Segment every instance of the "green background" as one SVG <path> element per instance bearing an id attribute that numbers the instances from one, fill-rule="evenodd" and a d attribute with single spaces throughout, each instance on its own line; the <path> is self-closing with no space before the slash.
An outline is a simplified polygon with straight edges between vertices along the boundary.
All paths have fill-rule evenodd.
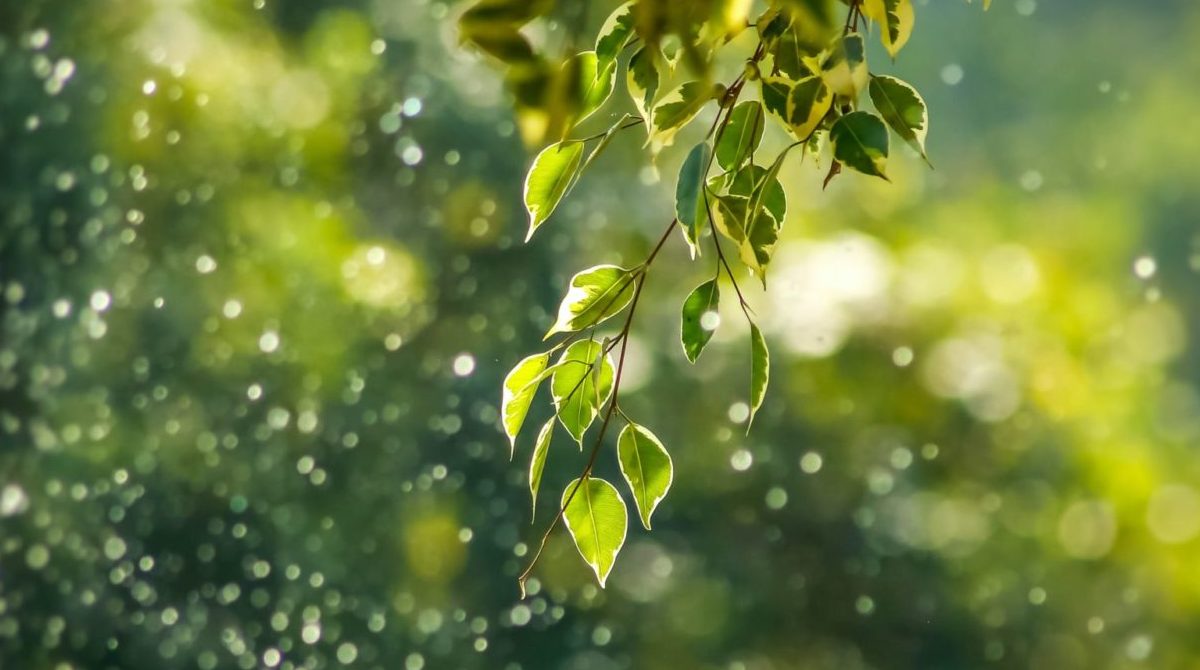
<path id="1" fill-rule="evenodd" d="M 586 461 L 560 430 L 551 447 L 537 519 L 531 526 L 526 473 L 534 429 L 521 436 L 513 464 L 498 423 L 499 384 L 510 367 L 537 347 L 570 275 L 589 265 L 640 261 L 671 216 L 675 172 L 712 110 L 648 168 L 639 128 L 621 134 L 528 246 L 520 182 L 535 149 L 521 145 L 498 68 L 457 45 L 454 6 L 434 1 L 18 0 L 0 5 L 0 667 L 16 670 L 118 668 L 713 668 L 730 669 L 1194 668 L 1200 661 L 1200 292 L 1200 160 L 1200 8 L 1183 0 L 996 0 L 991 10 L 947 0 L 918 3 L 915 36 L 894 65 L 873 45 L 872 68 L 913 82 L 931 107 L 930 170 L 893 140 L 892 183 L 844 174 L 822 193 L 822 170 L 790 160 L 782 174 L 791 206 L 767 293 L 744 281 L 773 353 L 771 389 L 749 437 L 740 423 L 749 386 L 749 338 L 729 299 L 720 331 L 694 367 L 678 345 L 679 303 L 713 268 L 673 237 L 652 270 L 631 340 L 622 407 L 661 437 L 675 459 L 675 480 L 649 534 L 634 525 L 603 592 L 561 531 L 552 540 L 523 602 L 514 582 L 564 486 Z M 583 131 L 596 133 L 630 107 L 621 88 Z M 540 23 L 528 31 L 538 44 L 563 45 L 565 28 Z M 612 445 L 601 454 L 597 473 L 619 483 Z M 587 25 L 597 28 L 612 5 L 593 1 Z M 548 412 L 540 398 L 528 426 Z M 768 133 L 764 152 L 785 141 Z M 746 34 L 730 50 L 753 48 Z"/>

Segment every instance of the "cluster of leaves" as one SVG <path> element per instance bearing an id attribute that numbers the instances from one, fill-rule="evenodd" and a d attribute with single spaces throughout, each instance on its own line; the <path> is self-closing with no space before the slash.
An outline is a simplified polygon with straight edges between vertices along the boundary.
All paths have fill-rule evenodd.
<path id="1" fill-rule="evenodd" d="M 728 277 L 750 329 L 751 367 L 748 426 L 764 399 L 770 375 L 767 344 L 746 303 L 722 243 L 737 249 L 736 257 L 766 287 L 767 271 L 787 213 L 786 194 L 778 176 L 793 148 L 820 165 L 822 155 L 830 155 L 826 184 L 844 169 L 886 179 L 891 131 L 924 157 L 929 115 L 921 95 L 903 80 L 869 71 L 865 33 L 874 30 L 893 59 L 911 37 L 915 20 L 912 0 L 770 0 L 761 16 L 747 16 L 749 3 L 726 0 L 631 0 L 614 9 L 600 29 L 593 48 L 558 61 L 539 56 L 520 30 L 526 23 L 557 11 L 553 1 L 483 0 L 466 11 L 459 22 L 463 37 L 506 64 L 525 139 L 552 140 L 535 158 L 525 180 L 524 199 L 529 215 L 528 241 L 619 131 L 645 125 L 645 145 L 654 155 L 713 103 L 718 114 L 704 139 L 688 151 L 676 183 L 675 216 L 646 260 L 631 269 L 602 264 L 575 274 L 545 340 L 561 336 L 559 343 L 516 364 L 503 383 L 502 421 L 512 452 L 537 390 L 548 378 L 554 414 L 538 431 L 529 470 L 529 488 L 535 504 L 556 421 L 582 447 L 586 432 L 600 422 L 585 469 L 563 492 L 559 509 L 521 581 L 522 587 L 555 525 L 561 518 L 602 587 L 627 534 L 627 508 L 615 486 L 591 474 L 610 421 L 616 414 L 626 423 L 617 440 L 617 460 L 645 528 L 673 481 L 672 461 L 660 439 L 624 413 L 618 402 L 625 346 L 641 290 L 653 260 L 677 225 L 695 260 L 709 240 L 717 260 L 714 276 L 694 289 L 683 302 L 680 333 L 684 356 L 694 363 L 714 334 L 722 271 Z M 621 116 L 607 131 L 580 139 L 568 138 L 574 129 L 611 99 L 622 62 L 632 111 Z M 745 57 L 743 71 L 727 86 L 712 81 L 718 52 L 746 29 L 757 33 L 757 46 Z M 759 161 L 758 147 L 771 124 L 791 140 L 771 161 Z M 624 323 L 616 334 L 597 340 L 596 327 L 624 312 Z M 758 89 L 758 99 L 741 100 L 748 87 Z"/>

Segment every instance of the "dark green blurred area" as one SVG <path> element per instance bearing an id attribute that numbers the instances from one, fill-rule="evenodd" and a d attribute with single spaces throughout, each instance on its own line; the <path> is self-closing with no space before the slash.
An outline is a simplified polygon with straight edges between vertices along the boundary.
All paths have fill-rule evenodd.
<path id="1" fill-rule="evenodd" d="M 537 523 L 532 526 L 525 478 L 532 435 L 522 437 L 513 464 L 498 425 L 499 383 L 512 364 L 537 347 L 569 275 L 589 265 L 640 260 L 669 219 L 675 172 L 700 122 L 648 169 L 639 128 L 621 135 L 528 247 L 520 183 L 534 148 L 522 146 L 497 69 L 457 45 L 453 5 L 422 0 L 340 2 L 256 0 L 17 0 L 0 5 L 0 669 L 406 668 L 1037 669 L 1195 668 L 1200 661 L 1200 189 L 1200 8 L 1188 1 L 995 0 L 991 11 L 951 0 L 919 3 L 915 37 L 894 65 L 877 48 L 872 68 L 907 78 L 927 96 L 933 172 L 907 151 L 892 166 L 893 185 L 847 174 L 822 193 L 821 170 L 794 162 L 782 172 L 792 206 L 767 293 L 746 282 L 774 353 L 771 391 L 750 436 L 743 436 L 750 347 L 734 310 L 694 368 L 678 346 L 678 304 L 712 269 L 673 238 L 651 275 L 634 332 L 622 406 L 661 436 L 675 458 L 676 480 L 649 533 L 633 527 L 605 591 L 559 531 L 521 602 L 514 582 L 563 488 L 587 459 L 563 438 L 552 446 Z M 586 131 L 601 131 L 629 106 L 621 89 Z M 540 44 L 566 43 L 565 27 L 541 24 L 530 32 Z M 619 482 L 611 446 L 597 472 Z M 615 3 L 590 3 L 593 30 Z"/>

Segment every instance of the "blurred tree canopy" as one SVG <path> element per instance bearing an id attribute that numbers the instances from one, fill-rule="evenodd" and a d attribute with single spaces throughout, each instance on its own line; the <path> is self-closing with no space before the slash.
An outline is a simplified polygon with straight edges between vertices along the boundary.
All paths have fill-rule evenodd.
<path id="1" fill-rule="evenodd" d="M 716 116 L 711 105 L 648 165 L 636 134 L 618 135 L 528 245 L 522 179 L 536 155 L 513 94 L 489 59 L 461 46 L 462 4 L 430 0 L 29 0 L 0 4 L 0 668 L 655 668 L 1189 668 L 1200 660 L 1200 460 L 1200 328 L 1197 164 L 1200 8 L 1183 0 L 999 0 L 987 14 L 965 3 L 916 2 L 915 34 L 893 65 L 878 32 L 865 41 L 868 61 L 921 90 L 934 127 L 925 148 L 936 169 L 894 141 L 885 181 L 843 174 L 822 191 L 824 173 L 788 160 L 777 175 L 789 202 L 767 286 L 746 293 L 772 357 L 770 389 L 746 436 L 748 331 L 736 301 L 721 300 L 719 328 L 694 367 L 680 348 L 680 299 L 712 274 L 675 238 L 661 251 L 629 341 L 621 405 L 670 447 L 676 478 L 648 533 L 634 523 L 603 591 L 565 533 L 553 534 L 523 601 L 513 584 L 536 548 L 526 469 L 511 464 L 496 389 L 551 325 L 571 275 L 597 262 L 628 267 L 646 258 L 675 212 L 676 174 Z M 539 54 L 584 49 L 619 2 L 569 3 L 520 29 Z M 564 439 L 550 445 L 542 487 L 561 492 L 586 459 Z M 636 106 L 625 99 L 590 116 L 581 134 L 601 133 Z M 621 483 L 613 434 L 595 472 Z M 713 63 L 714 82 L 744 72 L 744 57 Z M 788 141 L 768 133 L 759 149 L 774 157 Z M 537 519 L 549 520 L 559 496 L 541 495 Z M 754 30 L 729 43 L 739 54 L 755 48 Z M 528 425 L 541 426 L 552 410 L 537 405 Z"/>

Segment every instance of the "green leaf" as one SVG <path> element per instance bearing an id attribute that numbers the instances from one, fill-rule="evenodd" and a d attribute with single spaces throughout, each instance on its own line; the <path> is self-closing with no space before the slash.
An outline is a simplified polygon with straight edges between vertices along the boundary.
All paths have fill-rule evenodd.
<path id="1" fill-rule="evenodd" d="M 915 21 L 915 15 L 911 0 L 865 0 L 862 5 L 863 11 L 868 17 L 880 24 L 882 28 L 880 36 L 883 45 L 893 59 L 909 39 L 912 33 Z"/>
<path id="2" fill-rule="evenodd" d="M 652 132 L 652 122 L 651 113 L 659 85 L 659 74 L 657 66 L 657 50 L 649 51 L 644 47 L 635 52 L 631 57 L 627 71 L 627 89 L 637 109 L 644 120 L 648 133 Z"/>
<path id="3" fill-rule="evenodd" d="M 580 483 L 579 478 L 573 481 L 565 488 L 561 504 L 564 509 L 563 517 L 567 528 L 581 556 L 596 574 L 599 584 L 603 588 L 617 556 L 625 540 L 628 524 L 626 507 L 615 487 L 603 479 L 590 477 Z"/>
<path id="4" fill-rule="evenodd" d="M 767 112 L 775 116 L 783 124 L 790 125 L 788 121 L 788 101 L 791 89 L 791 82 L 785 79 L 777 77 L 763 77 L 760 82 L 762 103 Z"/>
<path id="5" fill-rule="evenodd" d="M 926 104 L 914 87 L 903 81 L 889 76 L 872 76 L 869 86 L 869 92 L 873 103 L 888 126 L 911 146 L 928 162 L 925 147 L 925 143 L 929 122 Z"/>
<path id="6" fill-rule="evenodd" d="M 813 133 L 829 111 L 833 102 L 832 92 L 821 77 L 811 76 L 796 82 L 791 89 L 787 101 L 787 121 L 792 134 L 799 140 L 805 140 Z"/>
<path id="7" fill-rule="evenodd" d="M 611 62 L 604 68 L 600 67 L 596 53 L 592 51 L 585 51 L 574 56 L 562 67 L 566 68 L 577 67 L 578 71 L 576 102 L 578 110 L 573 120 L 576 124 L 583 121 L 600 108 L 608 100 L 615 86 L 616 64 Z"/>
<path id="8" fill-rule="evenodd" d="M 794 25 L 781 35 L 775 47 L 774 54 L 774 66 L 791 80 L 798 80 L 814 74 L 804 61 L 819 52 L 820 48 L 804 39 Z"/>
<path id="9" fill-rule="evenodd" d="M 681 85 L 666 95 L 654 108 L 652 113 L 651 140 L 662 146 L 669 146 L 673 141 L 674 135 L 695 117 L 707 103 L 713 99 L 711 86 L 699 81 L 690 81 Z"/>
<path id="10" fill-rule="evenodd" d="M 530 239 L 538 227 L 545 222 L 574 182 L 584 149 L 583 143 L 572 141 L 555 143 L 542 150 L 534 160 L 526 177 L 524 188 L 524 201 L 530 217 L 530 223 L 526 241 Z"/>
<path id="11" fill-rule="evenodd" d="M 746 101 L 737 105 L 730 114 L 730 120 L 720 137 L 716 147 L 716 160 L 727 172 L 736 170 L 749 159 L 761 140 L 765 123 L 762 105 L 756 101 Z"/>
<path id="12" fill-rule="evenodd" d="M 626 45 L 633 34 L 634 22 L 631 9 L 635 3 L 631 0 L 620 6 L 610 14 L 598 32 L 595 50 L 598 61 L 598 67 L 601 71 L 615 62 L 621 51 Z"/>
<path id="13" fill-rule="evenodd" d="M 544 340 L 560 332 L 572 332 L 601 323 L 622 310 L 632 300 L 636 271 L 612 265 L 598 265 L 578 273 L 571 278 L 568 291 L 560 305 L 556 321 L 546 334 Z"/>
<path id="14" fill-rule="evenodd" d="M 699 255 L 699 243 L 702 219 L 700 215 L 703 206 L 701 190 L 705 181 L 705 174 L 710 162 L 711 150 L 706 141 L 698 144 L 690 151 L 682 165 L 677 183 L 676 194 L 676 215 L 691 250 L 692 259 Z"/>
<path id="15" fill-rule="evenodd" d="M 510 441 L 510 461 L 515 450 L 515 440 L 523 424 L 534 396 L 546 370 L 550 355 L 546 353 L 539 353 L 527 357 L 518 363 L 507 375 L 502 386 L 502 396 L 501 411 L 503 428 Z"/>
<path id="16" fill-rule="evenodd" d="M 551 379 L 551 393 L 558 418 L 574 439 L 581 445 L 584 433 L 594 420 L 611 392 L 614 378 L 614 369 L 609 356 L 603 353 L 603 344 L 591 340 L 582 340 L 569 346 L 564 352 Z"/>
<path id="17" fill-rule="evenodd" d="M 847 97 L 853 102 L 857 100 L 859 93 L 867 86 L 869 74 L 866 62 L 866 50 L 862 35 L 853 33 L 841 39 L 835 46 L 822 67 L 822 75 L 826 83 L 835 94 Z"/>
<path id="18" fill-rule="evenodd" d="M 705 328 L 705 315 L 711 313 L 715 316 L 719 305 L 719 287 L 715 278 L 698 285 L 683 302 L 681 324 L 681 341 L 685 355 L 689 362 L 694 363 L 715 332 L 716 324 L 720 322 L 713 318 L 713 328 Z"/>
<path id="19" fill-rule="evenodd" d="M 784 189 L 777 176 L 777 171 L 774 177 L 768 178 L 768 169 L 757 165 L 746 165 L 734 175 L 728 189 L 730 195 L 740 196 L 750 199 L 757 191 L 761 190 L 762 204 L 776 220 L 783 221 L 786 214 L 786 197 Z"/>
<path id="20" fill-rule="evenodd" d="M 551 417 L 541 428 L 537 437 L 530 463 L 529 478 L 529 486 L 532 507 L 531 522 L 536 515 L 536 503 L 541 481 L 555 422 L 555 417 Z"/>
<path id="21" fill-rule="evenodd" d="M 887 179 L 885 171 L 889 148 L 887 128 L 879 117 L 867 112 L 859 111 L 842 116 L 834 124 L 830 133 L 834 158 L 850 168 L 868 175 L 877 176 Z"/>
<path id="22" fill-rule="evenodd" d="M 782 226 L 786 210 L 786 201 L 783 195 L 783 190 L 778 181 L 778 175 L 785 158 L 794 144 L 783 149 L 767 171 L 757 180 L 748 205 L 745 237 L 740 249 L 742 259 L 760 279 L 765 289 L 767 267 L 778 239 L 778 233 Z M 773 208 L 766 207 L 768 200 L 778 204 Z"/>
<path id="23" fill-rule="evenodd" d="M 668 492 L 673 479 L 673 465 L 670 456 L 658 438 L 646 428 L 630 422 L 622 431 L 618 439 L 618 454 L 620 469 L 630 488 L 643 525 L 647 530 L 651 529 L 650 519 L 655 509 Z"/>
<path id="24" fill-rule="evenodd" d="M 764 401 L 769 378 L 770 369 L 769 352 L 764 338 L 761 331 L 755 323 L 751 322 L 751 346 L 752 352 L 750 406 L 750 415 L 747 424 L 747 432 L 748 432 L 755 416 Z"/>
<path id="25" fill-rule="evenodd" d="M 723 195 L 709 201 L 712 205 L 713 223 L 719 232 L 735 244 L 740 244 L 746 235 L 744 230 L 749 199 L 747 197 L 731 195 Z"/>

